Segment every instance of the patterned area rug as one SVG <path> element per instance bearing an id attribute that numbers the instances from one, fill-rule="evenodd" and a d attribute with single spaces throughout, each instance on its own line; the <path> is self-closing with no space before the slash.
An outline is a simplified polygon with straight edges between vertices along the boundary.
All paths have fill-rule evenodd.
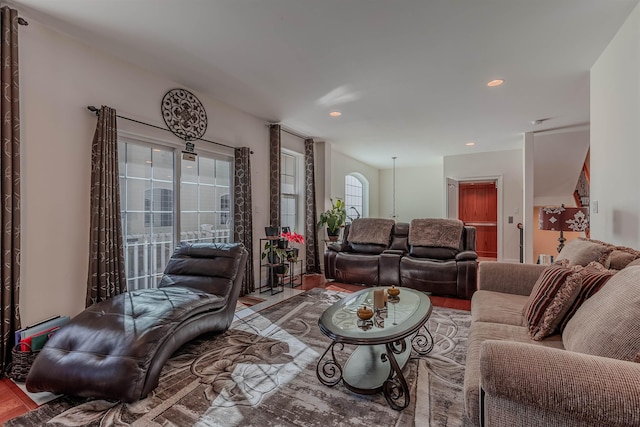
<path id="1" fill-rule="evenodd" d="M 429 322 L 429 329 L 435 337 L 436 346 L 428 356 L 411 358 L 404 371 L 411 390 L 411 403 L 404 411 L 396 411 L 390 408 L 382 394 L 358 395 L 347 390 L 342 383 L 332 387 L 323 386 L 316 377 L 316 362 L 331 341 L 319 331 L 317 323 L 322 311 L 347 294 L 319 289 L 313 289 L 238 321 L 225 334 L 203 336 L 180 349 L 168 362 L 162 372 L 159 387 L 146 398 L 133 404 L 63 396 L 5 424 L 5 426 L 211 426 L 398 426 L 467 426 L 463 413 L 463 398 L 462 389 L 468 329 L 470 324 L 470 313 L 462 311 L 435 307 Z M 345 347 L 345 360 L 352 349 Z"/>

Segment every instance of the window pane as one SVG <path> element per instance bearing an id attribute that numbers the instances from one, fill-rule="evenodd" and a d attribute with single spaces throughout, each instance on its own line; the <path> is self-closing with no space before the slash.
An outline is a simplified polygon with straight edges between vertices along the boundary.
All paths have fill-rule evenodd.
<path id="1" fill-rule="evenodd" d="M 295 175 L 295 157 L 292 156 L 287 154 L 285 154 L 281 156 L 282 160 L 281 165 L 281 172 L 286 175 L 292 176 Z"/>
<path id="2" fill-rule="evenodd" d="M 216 160 L 199 156 L 198 155 L 199 169 L 198 173 L 199 177 L 199 182 L 202 184 L 215 184 L 215 174 L 214 176 L 215 169 L 215 161 Z"/>
<path id="3" fill-rule="evenodd" d="M 345 205 L 347 214 L 350 219 L 355 219 L 363 215 L 363 201 L 364 197 L 363 190 L 363 184 L 358 178 L 352 175 L 347 175 L 345 178 Z"/>
<path id="4" fill-rule="evenodd" d="M 197 164 L 198 156 L 195 161 L 190 161 L 182 160 L 181 171 L 182 176 L 181 177 L 182 182 L 186 182 L 197 183 Z"/>
<path id="5" fill-rule="evenodd" d="M 198 211 L 198 193 L 197 195 L 198 188 L 197 184 L 192 184 L 183 182 L 181 189 L 181 205 L 182 211 Z"/>
<path id="6" fill-rule="evenodd" d="M 190 176 L 192 183 L 187 184 L 183 181 L 182 187 L 184 190 L 181 194 L 182 203 L 181 240 L 211 242 L 226 242 L 230 241 L 232 225 L 230 218 L 230 211 L 229 207 L 222 212 L 222 196 L 226 197 L 226 206 L 230 206 L 229 195 L 230 190 L 227 185 L 231 180 L 230 174 L 231 170 L 231 160 L 224 160 L 209 158 L 199 154 L 196 161 L 199 174 L 195 177 Z M 183 165 L 187 162 L 183 160 Z"/>
<path id="7" fill-rule="evenodd" d="M 151 178 L 151 150 L 147 147 L 130 144 L 126 144 L 126 163 L 126 176 L 129 177 Z"/>
<path id="8" fill-rule="evenodd" d="M 213 186 L 206 186 L 200 185 L 199 189 L 200 199 L 200 211 L 214 211 L 214 201 L 215 191 Z"/>
<path id="9" fill-rule="evenodd" d="M 195 212 L 189 213 L 184 212 L 181 214 L 180 241 L 196 241 L 200 237 L 199 228 L 198 213 Z"/>
<path id="10" fill-rule="evenodd" d="M 296 201 L 295 197 L 289 196 L 283 196 L 281 199 L 281 226 L 286 227 L 290 227 L 291 231 L 296 229 Z"/>
<path id="11" fill-rule="evenodd" d="M 295 192 L 295 176 L 282 176 L 281 188 L 281 192 L 287 194 L 294 194 Z"/>
<path id="12" fill-rule="evenodd" d="M 216 171 L 215 176 L 216 180 L 216 184 L 220 186 L 231 186 L 231 161 L 216 160 Z"/>
<path id="13" fill-rule="evenodd" d="M 121 190 L 121 203 L 125 253 L 125 268 L 128 289 L 133 290 L 156 286 L 163 272 L 174 246 L 173 227 L 173 151 L 128 143 L 120 142 L 119 158 Z"/>
<path id="14" fill-rule="evenodd" d="M 165 180 L 173 183 L 173 153 L 165 150 L 157 149 L 153 149 L 152 155 L 153 159 L 153 178 L 156 180 Z"/>
<path id="15" fill-rule="evenodd" d="M 285 153 L 281 153 L 281 200 L 280 225 L 284 227 L 288 227 L 294 231 L 297 227 L 297 202 L 298 198 L 297 189 L 297 169 L 296 165 L 297 160 L 295 156 Z"/>

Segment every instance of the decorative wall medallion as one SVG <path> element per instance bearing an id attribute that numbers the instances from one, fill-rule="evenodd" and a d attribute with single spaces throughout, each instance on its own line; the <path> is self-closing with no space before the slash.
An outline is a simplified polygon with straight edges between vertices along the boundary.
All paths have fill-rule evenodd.
<path id="1" fill-rule="evenodd" d="M 170 131 L 180 138 L 186 141 L 200 139 L 206 131 L 207 127 L 207 117 L 206 112 L 202 104 L 195 95 L 184 89 L 172 89 L 165 94 L 162 101 L 162 114 L 165 122 Z"/>

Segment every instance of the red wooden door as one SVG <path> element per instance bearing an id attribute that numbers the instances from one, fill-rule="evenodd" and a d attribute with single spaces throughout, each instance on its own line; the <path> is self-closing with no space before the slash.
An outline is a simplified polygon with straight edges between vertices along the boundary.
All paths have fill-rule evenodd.
<path id="1" fill-rule="evenodd" d="M 497 187 L 495 182 L 461 182 L 459 185 L 459 217 L 465 224 L 476 228 L 476 250 L 479 257 L 497 258 Z"/>

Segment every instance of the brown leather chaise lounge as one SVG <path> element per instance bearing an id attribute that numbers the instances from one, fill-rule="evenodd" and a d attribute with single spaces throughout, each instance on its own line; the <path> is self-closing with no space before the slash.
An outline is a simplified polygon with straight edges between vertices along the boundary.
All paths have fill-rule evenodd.
<path id="1" fill-rule="evenodd" d="M 132 402 L 143 398 L 158 385 L 160 373 L 167 359 L 182 345 L 200 335 L 209 332 L 225 332 L 232 322 L 248 255 L 242 244 L 226 244 L 184 243 L 177 247 L 168 264 L 158 288 L 126 292 L 87 308 L 51 337 L 33 363 L 26 381 L 26 388 L 32 392 L 47 391 L 64 394 L 117 400 Z"/>

